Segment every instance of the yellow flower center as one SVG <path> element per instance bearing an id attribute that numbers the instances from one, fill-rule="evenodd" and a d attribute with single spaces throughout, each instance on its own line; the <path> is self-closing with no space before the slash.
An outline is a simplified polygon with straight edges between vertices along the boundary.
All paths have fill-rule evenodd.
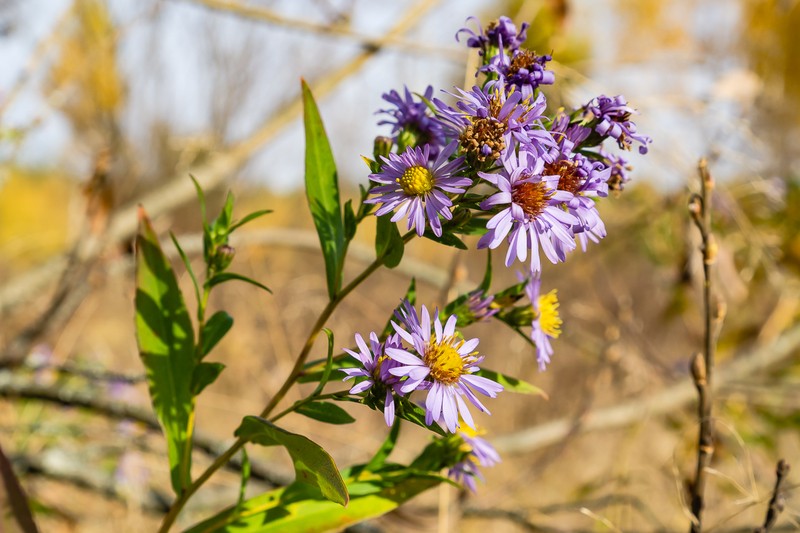
<path id="1" fill-rule="evenodd" d="M 402 176 L 396 180 L 406 194 L 418 196 L 428 192 L 433 189 L 434 181 L 434 177 L 428 168 L 417 165 L 407 168 Z"/>
<path id="2" fill-rule="evenodd" d="M 557 290 L 553 289 L 549 293 L 539 296 L 538 303 L 539 316 L 538 318 L 541 329 L 547 335 L 551 337 L 556 338 L 560 335 L 562 322 L 558 312 L 559 304 L 557 297 Z"/>
<path id="3" fill-rule="evenodd" d="M 459 341 L 453 346 L 454 338 L 444 338 L 441 343 L 437 343 L 432 339 L 425 351 L 424 358 L 424 362 L 430 369 L 430 375 L 437 381 L 449 385 L 456 383 L 464 372 L 464 361 L 458 351 L 464 341 Z"/>

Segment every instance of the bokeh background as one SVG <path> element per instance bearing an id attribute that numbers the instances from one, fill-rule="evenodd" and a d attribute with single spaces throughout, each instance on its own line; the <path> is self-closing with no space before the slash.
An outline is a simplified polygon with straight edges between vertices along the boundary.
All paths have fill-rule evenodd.
<path id="1" fill-rule="evenodd" d="M 209 190 L 212 213 L 229 189 L 237 196 L 237 210 L 274 209 L 235 240 L 237 270 L 271 286 L 274 296 L 233 284 L 218 290 L 211 305 L 233 314 L 237 324 L 215 353 L 229 368 L 199 399 L 197 466 L 200 470 L 246 414 L 258 413 L 287 374 L 309 327 L 327 300 L 321 256 L 301 188 L 303 179 L 300 77 L 310 82 L 325 119 L 346 197 L 355 197 L 368 172 L 360 158 L 387 129 L 377 125 L 382 93 L 405 86 L 417 92 L 471 85 L 475 58 L 453 38 L 470 14 L 486 22 L 503 14 L 532 23 L 526 47 L 553 54 L 557 83 L 546 91 L 550 105 L 578 106 L 599 94 L 623 94 L 638 111 L 639 130 L 655 139 L 647 156 L 632 155 L 634 183 L 600 206 L 609 234 L 603 242 L 544 272 L 544 289 L 558 288 L 564 327 L 551 367 L 540 374 L 529 345 L 496 323 L 472 326 L 491 367 L 524 378 L 547 392 L 547 398 L 504 394 L 491 405 L 493 415 L 479 420 L 504 457 L 475 495 L 445 487 L 423 495 L 399 511 L 371 523 L 361 531 L 668 531 L 687 530 L 686 485 L 693 473 L 698 423 L 687 361 L 703 342 L 699 240 L 686 211 L 687 192 L 698 190 L 697 162 L 705 156 L 717 181 L 713 209 L 719 252 L 714 284 L 727 306 L 718 352 L 717 447 L 707 493 L 706 524 L 715 531 L 750 531 L 763 521 L 779 457 L 800 468 L 800 103 L 800 0 L 533 0 L 523 1 L 209 0 L 3 0 L 0 7 L 0 442 L 33 502 L 43 531 L 153 531 L 170 496 L 163 438 L 148 423 L 148 399 L 133 333 L 133 284 L 131 246 L 136 205 L 142 202 L 165 239 L 171 229 L 198 262 L 199 211 L 189 173 Z M 483 275 L 484 254 L 459 253 L 427 241 L 410 244 L 402 267 L 374 275 L 337 310 L 330 323 L 340 347 L 351 345 L 353 333 L 380 329 L 414 275 L 422 302 L 435 306 L 476 285 Z M 380 415 L 355 407 L 356 426 L 332 427 L 291 416 L 284 423 L 325 446 L 341 466 L 368 459 L 387 433 Z M 212 479 L 180 519 L 186 526 L 235 500 L 239 475 L 233 470 Z M 248 490 L 254 494 L 291 477 L 291 463 L 281 450 L 252 449 L 256 472 Z M 351 276 L 373 258 L 371 220 L 357 235 L 345 273 Z M 800 529 L 797 474 L 791 475 L 780 529 Z M 396 459 L 409 461 L 426 444 L 427 433 L 410 427 L 401 437 Z M 513 272 L 498 268 L 496 288 L 517 281 Z"/>

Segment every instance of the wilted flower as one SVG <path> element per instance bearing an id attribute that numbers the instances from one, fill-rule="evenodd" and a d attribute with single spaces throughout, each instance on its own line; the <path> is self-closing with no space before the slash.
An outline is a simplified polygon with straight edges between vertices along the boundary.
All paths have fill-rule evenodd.
<path id="1" fill-rule="evenodd" d="M 443 327 L 438 315 L 432 320 L 427 308 L 422 305 L 418 324 L 411 320 L 406 322 L 407 330 L 392 322 L 394 329 L 413 349 L 415 353 L 402 348 L 386 347 L 386 354 L 400 365 L 389 370 L 391 374 L 405 379 L 401 384 L 402 393 L 409 393 L 415 390 L 428 390 L 425 403 L 426 424 L 430 425 L 435 421 L 441 423 L 452 433 L 459 427 L 459 415 L 467 426 L 475 428 L 472 417 L 462 397 L 466 398 L 483 412 L 489 412 L 475 395 L 476 391 L 493 398 L 504 389 L 501 385 L 485 377 L 474 375 L 483 357 L 477 355 L 478 339 L 463 340 L 458 337 L 455 330 L 457 319 L 455 315 L 450 316 Z"/>
<path id="2" fill-rule="evenodd" d="M 553 351 L 550 340 L 556 338 L 560 335 L 562 322 L 558 311 L 559 305 L 556 288 L 543 295 L 540 293 L 541 279 L 537 276 L 531 276 L 525 287 L 525 293 L 531 303 L 534 316 L 531 325 L 531 340 L 536 344 L 536 354 L 540 371 L 545 370 L 550 361 Z"/>
<path id="3" fill-rule="evenodd" d="M 610 190 L 615 191 L 622 191 L 625 185 L 630 179 L 628 174 L 633 168 L 624 157 L 600 150 L 600 154 L 604 159 L 606 164 L 610 169 L 610 174 L 607 182 Z"/>
<path id="4" fill-rule="evenodd" d="M 384 184 L 373 188 L 369 193 L 379 195 L 364 202 L 384 204 L 375 212 L 378 217 L 397 209 L 391 220 L 395 222 L 407 214 L 408 220 L 408 230 L 415 228 L 418 235 L 423 236 L 427 220 L 436 236 L 442 236 L 440 216 L 448 220 L 452 219 L 452 214 L 449 208 L 453 205 L 451 199 L 444 193 L 465 193 L 464 187 L 472 185 L 472 180 L 456 174 L 461 170 L 464 159 L 460 157 L 448 162 L 457 145 L 451 142 L 432 162 L 430 158 L 430 146 L 410 147 L 401 154 L 389 154 L 389 158 L 381 157 L 383 163 L 381 172 L 369 175 L 371 180 Z"/>
<path id="5" fill-rule="evenodd" d="M 458 462 L 448 471 L 448 475 L 452 477 L 455 481 L 461 483 L 474 493 L 476 489 L 475 479 L 484 480 L 483 476 L 478 469 L 478 466 L 490 467 L 500 462 L 500 456 L 490 443 L 477 435 L 478 431 L 470 431 L 469 429 L 459 430 L 458 435 L 464 441 L 460 449 L 464 454 L 463 458 Z"/>
<path id="6" fill-rule="evenodd" d="M 388 426 L 393 425 L 395 413 L 395 406 L 393 393 L 401 394 L 399 379 L 388 371 L 392 368 L 397 367 L 397 363 L 385 355 L 385 349 L 392 346 L 399 347 L 401 343 L 397 335 L 390 336 L 383 345 L 373 331 L 370 335 L 370 346 L 368 347 L 361 335 L 356 333 L 355 338 L 359 351 L 355 352 L 349 349 L 344 349 L 348 354 L 355 358 L 361 363 L 361 367 L 339 369 L 348 376 L 343 381 L 353 378 L 362 377 L 367 378 L 356 383 L 350 390 L 350 394 L 358 394 L 370 390 L 377 395 L 384 393 L 384 417 Z"/>
<path id="7" fill-rule="evenodd" d="M 487 233 L 479 240 L 478 248 L 497 248 L 504 239 L 508 238 L 509 247 L 505 262 L 506 266 L 510 266 L 515 258 L 525 262 L 530 252 L 530 269 L 534 274 L 541 271 L 539 252 L 540 247 L 551 262 L 555 263 L 566 260 L 566 253 L 575 248 L 575 240 L 572 231 L 572 226 L 580 223 L 579 219 L 561 208 L 561 204 L 571 202 L 575 196 L 570 192 L 558 189 L 559 176 L 542 176 L 545 161 L 528 152 L 522 151 L 518 154 L 509 153 L 503 160 L 503 168 L 497 173 L 480 172 L 479 176 L 496 186 L 500 190 L 480 204 L 481 209 L 488 210 L 496 206 L 508 205 L 487 222 Z"/>
<path id="8" fill-rule="evenodd" d="M 637 134 L 637 127 L 629 118 L 637 111 L 627 105 L 626 99 L 621 95 L 610 97 L 601 95 L 584 107 L 587 114 L 587 119 L 597 120 L 594 128 L 597 133 L 604 137 L 610 137 L 616 140 L 620 148 L 630 150 L 634 141 L 640 142 L 639 151 L 642 155 L 647 153 L 647 144 L 653 141 L 650 137 Z"/>
<path id="9" fill-rule="evenodd" d="M 435 98 L 434 100 L 438 116 L 442 121 L 446 136 L 453 138 L 458 138 L 463 151 L 473 163 L 492 163 L 506 153 L 515 151 L 517 144 L 535 153 L 543 153 L 555 144 L 549 132 L 542 126 L 541 121 L 546 105 L 545 96 L 541 94 L 533 101 L 516 90 L 508 94 L 497 84 L 492 84 L 482 88 L 475 86 L 469 92 L 458 89 L 459 95 L 453 95 L 459 98 L 456 109 Z"/>
<path id="10" fill-rule="evenodd" d="M 446 143 L 440 122 L 427 113 L 428 107 L 425 101 L 415 101 L 414 96 L 406 87 L 403 95 L 394 90 L 384 94 L 382 98 L 394 106 L 394 109 L 383 109 L 378 112 L 389 115 L 393 119 L 382 120 L 377 124 L 382 125 L 387 124 L 392 126 L 393 141 L 398 144 L 400 152 L 409 146 L 421 146 L 426 144 L 430 146 L 430 157 L 435 158 Z M 428 86 L 423 96 L 424 100 L 430 101 L 433 94 L 433 87 Z"/>

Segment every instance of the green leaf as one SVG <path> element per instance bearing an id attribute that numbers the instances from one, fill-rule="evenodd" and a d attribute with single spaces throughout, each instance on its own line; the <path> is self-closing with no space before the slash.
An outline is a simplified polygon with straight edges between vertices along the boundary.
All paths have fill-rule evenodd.
<path id="1" fill-rule="evenodd" d="M 410 401 L 406 398 L 396 398 L 396 416 L 429 430 L 442 436 L 446 436 L 447 434 L 438 424 L 434 423 L 429 426 L 425 423 L 425 410 L 421 407 Z"/>
<path id="2" fill-rule="evenodd" d="M 306 196 L 319 238 L 325 262 L 328 292 L 332 301 L 341 288 L 345 249 L 345 236 L 339 194 L 337 171 L 330 146 L 319 111 L 307 84 L 302 80 L 302 93 L 304 108 L 304 120 L 306 144 L 305 157 L 305 174 Z"/>
<path id="3" fill-rule="evenodd" d="M 149 390 L 155 413 L 165 432 L 173 488 L 178 495 L 190 484 L 191 448 L 191 431 L 190 422 L 193 409 L 192 378 L 195 366 L 194 335 L 191 321 L 173 271 L 160 246 L 144 210 L 139 208 L 139 228 L 136 239 L 136 333 L 139 350 L 146 372 Z"/>
<path id="4" fill-rule="evenodd" d="M 293 461 L 296 474 L 296 480 L 317 487 L 323 496 L 327 499 L 343 506 L 347 505 L 349 497 L 345 484 L 333 460 L 326 451 L 307 437 L 289 432 L 276 426 L 263 418 L 252 416 L 246 416 L 236 431 L 236 436 L 260 445 L 269 446 L 279 445 L 285 447 L 289 453 Z"/>
<path id="5" fill-rule="evenodd" d="M 201 300 L 199 284 L 192 268 L 189 260 L 174 234 L 170 231 L 170 236 L 173 243 L 181 258 L 193 284 L 196 300 L 199 306 Z"/>
<path id="6" fill-rule="evenodd" d="M 222 272 L 216 274 L 205 282 L 206 287 L 210 288 L 225 282 L 235 280 L 242 281 L 251 284 L 268 292 L 272 293 L 271 289 L 257 281 L 237 273 L 227 272 Z"/>
<path id="7" fill-rule="evenodd" d="M 311 395 L 311 397 L 319 395 L 329 380 L 333 364 L 333 356 L 334 336 L 331 330 L 324 328 L 323 330 L 327 337 L 328 343 L 328 347 L 325 368 L 324 368 L 320 377 L 319 383 Z"/>
<path id="8" fill-rule="evenodd" d="M 514 392 L 523 394 L 536 395 L 548 399 L 547 393 L 541 389 L 523 380 L 519 379 L 494 371 L 483 368 L 474 373 L 475 374 L 492 380 L 502 385 L 506 391 Z"/>
<path id="9" fill-rule="evenodd" d="M 491 249 L 487 249 L 487 260 L 484 277 L 479 287 L 485 295 L 489 291 L 491 283 L 492 277 L 492 258 Z"/>
<path id="10" fill-rule="evenodd" d="M 241 447 L 242 456 L 241 465 L 241 476 L 239 496 L 237 504 L 237 508 L 241 508 L 245 501 L 246 488 L 251 474 L 251 464 L 247 453 L 245 447 Z"/>
<path id="11" fill-rule="evenodd" d="M 201 218 L 205 229 L 208 226 L 206 218 L 206 209 L 205 196 L 201 186 L 197 180 L 193 175 L 189 174 L 190 177 L 195 187 L 197 193 L 201 214 Z"/>
<path id="12" fill-rule="evenodd" d="M 347 355 L 340 355 L 333 359 L 329 367 L 327 366 L 326 361 L 314 361 L 307 364 L 297 381 L 300 383 L 316 382 L 321 381 L 325 374 L 326 368 L 330 368 L 331 372 L 343 368 L 350 368 L 355 366 L 353 358 Z"/>
<path id="13" fill-rule="evenodd" d="M 338 425 L 349 424 L 355 422 L 354 418 L 342 408 L 332 403 L 328 402 L 312 401 L 302 405 L 294 410 L 298 413 L 315 420 L 326 423 Z"/>
<path id="14" fill-rule="evenodd" d="M 235 230 L 251 221 L 273 212 L 272 210 L 259 210 L 254 212 L 247 215 L 240 220 L 232 224 L 229 229 L 229 234 Z"/>
<path id="15" fill-rule="evenodd" d="M 231 328 L 234 322 L 232 317 L 224 311 L 217 311 L 204 325 L 202 331 L 202 349 L 201 356 L 207 355 L 226 334 Z"/>
<path id="16" fill-rule="evenodd" d="M 225 367 L 224 363 L 214 362 L 201 362 L 195 367 L 192 379 L 192 392 L 194 396 L 199 395 L 205 388 L 216 380 L 224 369 Z"/>
<path id="17" fill-rule="evenodd" d="M 354 495 L 346 508 L 321 498 L 307 485 L 295 484 L 266 493 L 246 501 L 242 506 L 229 508 L 189 529 L 184 533 L 223 532 L 297 533 L 320 533 L 332 530 L 340 530 L 354 524 L 386 514 L 423 492 L 441 483 L 444 479 L 440 476 L 402 472 L 401 475 L 388 476 L 372 475 L 367 482 L 356 479 L 348 480 L 348 491 L 352 488 Z"/>
<path id="18" fill-rule="evenodd" d="M 348 200 L 344 206 L 344 226 L 345 240 L 349 242 L 354 238 L 357 228 L 357 217 L 352 205 L 352 200 Z"/>
<path id="19" fill-rule="evenodd" d="M 388 436 L 379 449 L 364 468 L 369 471 L 374 472 L 384 466 L 386 460 L 393 450 L 396 444 L 399 435 L 399 431 L 401 423 L 401 419 L 396 417 Z"/>
<path id="20" fill-rule="evenodd" d="M 482 218 L 472 218 L 459 226 L 455 231 L 460 234 L 465 235 L 469 235 L 482 236 L 488 231 L 486 227 L 487 220 Z"/>
<path id="21" fill-rule="evenodd" d="M 220 243 L 230 232 L 230 227 L 232 219 L 232 213 L 234 205 L 234 195 L 228 190 L 225 203 L 219 216 L 212 222 L 212 232 L 217 239 L 215 239 L 215 243 Z"/>
<path id="22" fill-rule="evenodd" d="M 383 257 L 383 264 L 389 268 L 394 268 L 401 262 L 404 252 L 404 243 L 396 224 L 390 220 L 389 215 L 385 216 L 377 217 L 377 224 L 375 241 L 376 257 Z"/>
<path id="23" fill-rule="evenodd" d="M 468 250 L 467 245 L 460 239 L 451 233 L 444 232 L 439 238 L 430 231 L 426 231 L 423 236 L 424 237 L 438 243 L 457 248 L 463 250 Z"/>

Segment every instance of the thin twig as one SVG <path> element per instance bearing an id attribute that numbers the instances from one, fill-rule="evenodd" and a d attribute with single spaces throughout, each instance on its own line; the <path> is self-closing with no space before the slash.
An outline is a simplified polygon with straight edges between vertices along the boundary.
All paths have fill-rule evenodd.
<path id="1" fill-rule="evenodd" d="M 589 411 L 581 418 L 580 433 L 626 427 L 632 424 L 641 422 L 647 418 L 672 413 L 682 408 L 695 397 L 694 388 L 691 380 L 685 379 L 660 392 L 644 398 L 640 397 L 611 407 Z M 736 381 L 779 363 L 793 356 L 800 345 L 800 325 L 782 334 L 772 345 L 763 346 L 735 358 L 717 372 L 713 387 L 716 389 L 729 382 Z M 499 452 L 508 454 L 528 452 L 558 443 L 574 429 L 575 421 L 571 418 L 563 418 L 494 439 L 493 443 Z"/>
<path id="2" fill-rule="evenodd" d="M 776 480 L 763 526 L 755 529 L 753 533 L 767 533 L 771 531 L 776 522 L 779 515 L 784 510 L 785 500 L 782 490 L 782 484 L 787 477 L 790 470 L 790 465 L 783 458 L 777 463 L 776 472 Z"/>
<path id="3" fill-rule="evenodd" d="M 702 529 L 702 517 L 705 501 L 706 470 L 710 463 L 714 450 L 714 428 L 712 416 L 713 394 L 713 380 L 716 339 L 723 313 L 722 306 L 718 304 L 716 309 L 712 309 L 712 285 L 711 266 L 716 261 L 717 250 L 711 227 L 711 196 L 714 184 L 705 159 L 701 159 L 699 166 L 701 182 L 701 194 L 692 196 L 689 205 L 689 212 L 702 237 L 703 271 L 704 275 L 703 290 L 704 336 L 704 351 L 702 355 L 696 353 L 691 362 L 691 372 L 698 395 L 698 417 L 700 424 L 695 475 L 690 488 L 692 521 L 690 527 L 690 533 L 700 533 Z"/>

